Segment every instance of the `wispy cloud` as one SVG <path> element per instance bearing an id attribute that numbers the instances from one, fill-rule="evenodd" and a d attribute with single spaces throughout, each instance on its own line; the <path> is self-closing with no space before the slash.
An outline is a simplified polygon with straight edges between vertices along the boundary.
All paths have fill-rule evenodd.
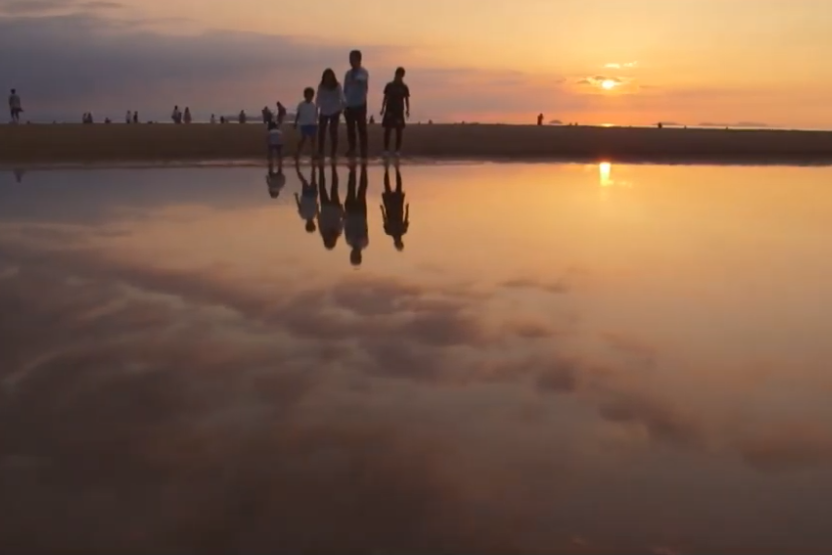
<path id="1" fill-rule="evenodd" d="M 603 68 L 620 70 L 621 69 L 632 69 L 638 67 L 638 62 L 634 62 L 616 63 L 606 63 Z"/>

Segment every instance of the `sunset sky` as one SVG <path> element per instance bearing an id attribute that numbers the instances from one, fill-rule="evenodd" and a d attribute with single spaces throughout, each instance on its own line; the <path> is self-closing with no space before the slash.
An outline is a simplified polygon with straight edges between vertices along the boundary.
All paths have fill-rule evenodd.
<path id="1" fill-rule="evenodd" d="M 256 109 L 279 99 L 294 106 L 304 86 L 317 84 L 322 70 L 330 66 L 343 76 L 350 48 L 362 48 L 371 77 L 373 112 L 379 108 L 381 90 L 397 65 L 406 66 L 413 97 L 413 120 L 532 122 L 539 111 L 548 119 L 589 123 L 646 124 L 662 121 L 688 124 L 749 122 L 798 127 L 832 127 L 832 42 L 828 41 L 829 0 L 569 0 L 432 0 L 385 2 L 378 0 L 317 0 L 310 2 L 277 2 L 269 0 L 0 0 L 0 86 L 19 89 L 28 117 L 74 115 L 86 110 L 119 118 L 130 107 L 160 118 L 175 104 L 191 106 L 196 116 Z"/>

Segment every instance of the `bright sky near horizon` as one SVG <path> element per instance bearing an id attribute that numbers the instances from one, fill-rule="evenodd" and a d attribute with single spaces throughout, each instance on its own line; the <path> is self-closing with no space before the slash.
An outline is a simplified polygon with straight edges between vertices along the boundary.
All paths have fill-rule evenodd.
<path id="1" fill-rule="evenodd" d="M 539 111 L 551 119 L 589 123 L 648 124 L 660 121 L 689 124 L 746 122 L 799 127 L 832 127 L 832 41 L 827 40 L 832 13 L 828 0 L 563 0 L 421 0 L 417 2 L 382 2 L 378 0 L 316 0 L 312 2 L 280 2 L 261 0 L 0 0 L 0 47 L 16 56 L 0 59 L 0 80 L 9 88 L 17 86 L 27 101 L 53 113 L 62 107 L 114 110 L 126 106 L 163 111 L 173 104 L 190 104 L 195 112 L 248 110 L 279 98 L 295 102 L 304 86 L 316 83 L 323 68 L 332 65 L 342 76 L 349 48 L 365 49 L 377 106 L 381 89 L 397 65 L 406 66 L 413 95 L 414 119 L 532 122 Z M 40 76 L 45 68 L 55 79 Z"/>

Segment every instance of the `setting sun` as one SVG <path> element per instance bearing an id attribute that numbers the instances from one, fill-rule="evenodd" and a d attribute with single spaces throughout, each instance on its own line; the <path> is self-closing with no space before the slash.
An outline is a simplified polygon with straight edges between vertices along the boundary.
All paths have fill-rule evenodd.
<path id="1" fill-rule="evenodd" d="M 601 82 L 601 87 L 606 90 L 610 90 L 614 89 L 617 85 L 618 83 L 615 81 L 611 79 L 607 79 Z"/>

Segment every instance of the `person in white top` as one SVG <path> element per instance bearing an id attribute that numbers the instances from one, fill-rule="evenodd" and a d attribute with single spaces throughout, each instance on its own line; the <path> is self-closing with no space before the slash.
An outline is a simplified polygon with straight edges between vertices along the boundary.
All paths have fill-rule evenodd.
<path id="1" fill-rule="evenodd" d="M 367 131 L 367 98 L 369 87 L 369 73 L 362 65 L 363 54 L 358 50 L 352 50 L 349 55 L 349 61 L 351 69 L 346 72 L 344 79 L 343 89 L 345 100 L 345 107 L 344 114 L 347 127 L 347 135 L 349 147 L 347 155 L 351 157 L 355 155 L 356 145 L 356 132 L 358 136 L 359 147 L 362 158 L 366 158 L 368 142 Z"/>
<path id="2" fill-rule="evenodd" d="M 295 192 L 295 197 L 299 215 L 306 223 L 305 228 L 308 233 L 313 233 L 317 230 L 315 221 L 318 215 L 318 190 L 316 182 L 316 175 L 314 165 L 313 167 L 311 184 L 302 174 L 299 165 L 296 161 L 296 171 L 298 176 L 302 183 L 302 191 L 300 196 Z"/>
<path id="3" fill-rule="evenodd" d="M 318 106 L 314 103 L 315 91 L 311 86 L 304 89 L 304 100 L 298 104 L 296 112 L 294 127 L 296 129 L 300 128 L 301 137 L 297 147 L 296 158 L 300 158 L 308 138 L 311 146 L 311 156 L 313 159 L 316 155 L 316 148 L 318 113 Z"/>
<path id="4" fill-rule="evenodd" d="M 318 153 L 320 157 L 324 156 L 326 134 L 328 128 L 330 137 L 330 157 L 335 158 L 337 154 L 339 121 L 344 104 L 343 90 L 332 69 L 328 68 L 323 73 L 317 90 L 316 103 L 319 109 L 318 133 Z"/>

